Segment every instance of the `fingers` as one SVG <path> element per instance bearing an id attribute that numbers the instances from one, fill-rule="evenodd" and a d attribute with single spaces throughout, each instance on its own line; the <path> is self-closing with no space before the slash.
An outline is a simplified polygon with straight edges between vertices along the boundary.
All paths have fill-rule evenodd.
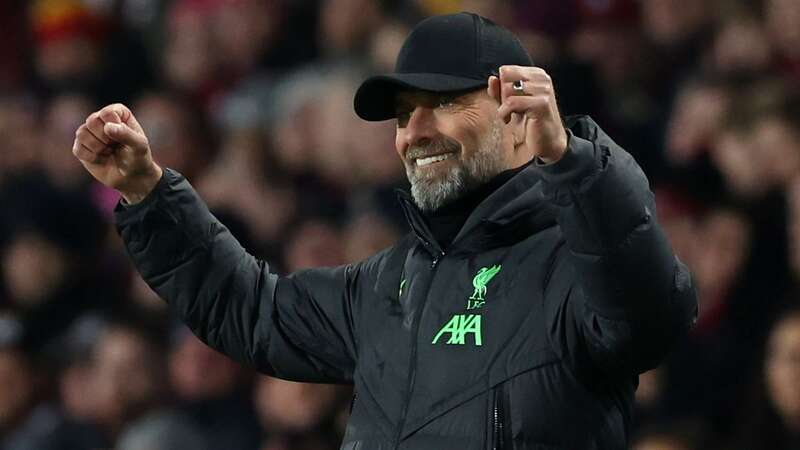
<path id="1" fill-rule="evenodd" d="M 528 81 L 521 80 L 517 81 L 501 83 L 500 89 L 504 94 L 500 95 L 504 99 L 499 109 L 497 109 L 507 124 L 508 119 L 505 117 L 507 114 L 505 110 L 510 108 L 514 112 L 522 113 L 527 112 L 519 109 L 520 105 L 539 106 L 548 105 L 554 101 L 552 85 L 534 81 Z M 521 81 L 522 85 L 522 90 L 515 89 L 513 85 Z M 535 101 L 518 100 L 521 98 L 535 98 Z M 540 100 L 547 100 L 544 103 Z"/>
<path id="2" fill-rule="evenodd" d="M 507 65 L 500 67 L 498 85 L 495 90 L 499 89 L 501 104 L 497 112 L 507 124 L 514 113 L 524 114 L 529 117 L 535 117 L 540 113 L 549 113 L 554 100 L 554 96 L 552 80 L 543 68 Z M 517 86 L 521 85 L 522 89 L 514 89 L 515 82 Z"/>
<path id="3" fill-rule="evenodd" d="M 551 161 L 556 161 L 565 153 L 567 144 L 567 134 L 563 126 L 558 109 L 552 79 L 543 69 L 536 67 L 512 66 L 500 66 L 499 74 L 500 94 L 502 101 L 497 114 L 507 124 L 514 119 L 512 130 L 521 135 L 519 140 L 515 134 L 515 146 L 525 144 L 525 148 L 530 150 L 532 154 Z"/>
<path id="4" fill-rule="evenodd" d="M 82 143 L 88 147 L 94 152 L 99 153 L 110 154 L 112 144 L 113 144 L 103 131 L 104 121 L 100 118 L 98 113 L 92 113 L 87 119 L 82 127 L 76 132 L 76 137 L 82 138 Z M 85 134 L 88 136 L 78 136 L 78 134 L 82 132 L 81 128 L 85 128 Z"/>
<path id="5" fill-rule="evenodd" d="M 545 70 L 539 67 L 531 66 L 524 66 L 506 65 L 500 67 L 499 72 L 501 82 L 512 82 L 518 80 L 533 80 L 537 79 L 546 80 L 550 80 L 550 77 Z"/>
<path id="6" fill-rule="evenodd" d="M 76 132 L 76 143 L 77 143 L 86 148 L 93 153 L 102 154 L 100 153 L 106 154 L 110 153 L 110 149 L 108 146 L 108 139 L 104 134 L 101 127 L 99 132 L 91 130 L 87 123 L 81 125 Z M 101 138 L 97 137 L 99 136 L 104 136 Z"/>
<path id="7" fill-rule="evenodd" d="M 118 112 L 107 107 L 102 109 L 96 113 L 98 118 L 104 126 L 107 123 L 123 123 L 122 119 Z"/>
<path id="8" fill-rule="evenodd" d="M 498 104 L 502 103 L 500 79 L 493 75 L 489 77 L 487 84 L 487 92 L 489 96 L 493 99 L 498 102 Z"/>
<path id="9" fill-rule="evenodd" d="M 552 81 L 549 75 L 542 69 L 538 67 L 509 66 L 501 66 L 499 71 L 500 77 L 493 75 L 489 77 L 487 84 L 487 94 L 501 103 L 508 97 L 514 95 L 531 95 L 537 92 L 552 92 Z M 512 85 L 518 81 L 522 81 L 523 88 L 522 92 L 513 89 Z"/>
<path id="10" fill-rule="evenodd" d="M 111 104 L 89 115 L 84 124 L 76 130 L 76 135 L 72 150 L 73 154 L 83 162 L 88 163 L 104 163 L 119 144 L 125 145 L 137 150 L 146 150 L 148 146 L 147 140 L 138 123 L 128 108 L 121 104 Z"/>
<path id="11" fill-rule="evenodd" d="M 509 122 L 513 113 L 518 113 L 533 118 L 535 118 L 542 113 L 549 113 L 551 104 L 550 95 L 539 95 L 511 96 L 504 101 L 498 109 L 498 114 L 505 123 Z"/>
<path id="12" fill-rule="evenodd" d="M 134 131 L 144 135 L 144 131 L 133 114 L 128 107 L 120 103 L 115 103 L 104 108 L 100 111 L 105 115 L 102 117 L 107 117 L 106 122 L 121 123 L 126 125 Z"/>
<path id="13" fill-rule="evenodd" d="M 96 154 L 77 144 L 79 146 L 73 148 L 72 152 L 77 158 L 83 162 L 94 164 L 103 164 L 108 160 L 109 156 L 100 154 Z"/>
<path id="14" fill-rule="evenodd" d="M 147 145 L 147 140 L 142 131 L 140 126 L 129 109 L 124 104 L 116 103 L 105 107 L 96 113 L 97 117 L 102 128 L 101 134 L 108 139 L 110 143 L 118 143 L 130 146 L 137 149 L 144 149 Z"/>
<path id="15" fill-rule="evenodd" d="M 108 156 L 107 146 L 100 141 L 89 131 L 85 123 L 76 132 L 76 138 L 73 144 L 72 152 L 80 160 L 91 163 L 103 163 Z"/>
<path id="16" fill-rule="evenodd" d="M 552 79 L 543 69 L 536 67 L 506 66 L 501 66 L 500 71 L 501 97 L 503 101 L 510 96 L 521 95 L 534 95 L 540 93 L 550 94 L 553 90 Z M 513 86 L 515 82 L 521 81 L 523 89 L 522 91 L 515 90 Z"/>
<path id="17" fill-rule="evenodd" d="M 122 104 L 117 103 L 105 107 L 99 111 L 100 118 L 105 121 L 104 131 L 113 141 L 139 149 L 143 149 L 147 147 L 148 143 L 143 131 L 137 120 L 135 118 L 129 108 Z"/>
<path id="18" fill-rule="evenodd" d="M 98 112 L 106 122 L 121 123 L 127 123 L 132 118 L 132 114 L 129 108 L 120 103 L 114 103 L 103 108 Z"/>
<path id="19" fill-rule="evenodd" d="M 138 150 L 146 149 L 148 143 L 144 135 L 134 130 L 124 123 L 107 122 L 104 127 L 104 132 L 112 141 L 126 145 Z"/>
<path id="20" fill-rule="evenodd" d="M 505 92 L 505 99 L 512 96 L 529 95 L 550 95 L 553 89 L 552 84 L 539 81 L 531 81 L 520 80 L 516 81 L 502 83 L 501 89 Z M 519 86 L 520 83 L 522 88 L 521 91 L 515 87 L 515 85 Z"/>
<path id="21" fill-rule="evenodd" d="M 106 133 L 104 128 L 106 123 L 122 123 L 121 115 L 128 109 L 120 104 L 114 104 L 106 107 L 89 115 L 83 125 L 76 131 L 76 138 L 83 147 L 94 153 L 107 155 L 111 153 L 115 141 Z"/>
<path id="22" fill-rule="evenodd" d="M 116 122 L 120 122 L 121 120 L 117 113 L 107 108 L 105 108 L 89 115 L 83 125 L 76 131 L 76 140 L 80 147 L 82 147 L 91 152 L 100 155 L 109 155 L 113 151 L 114 141 L 105 133 L 104 128 L 105 124 L 110 121 Z"/>

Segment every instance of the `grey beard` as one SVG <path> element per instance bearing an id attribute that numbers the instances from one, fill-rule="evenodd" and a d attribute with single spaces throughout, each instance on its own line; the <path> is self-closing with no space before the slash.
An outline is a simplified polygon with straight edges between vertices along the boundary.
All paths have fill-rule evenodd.
<path id="1" fill-rule="evenodd" d="M 458 159 L 458 164 L 442 177 L 426 176 L 414 167 L 406 167 L 407 176 L 411 185 L 411 193 L 415 203 L 423 212 L 431 212 L 459 198 L 489 181 L 504 169 L 500 147 L 502 129 L 499 121 L 495 121 L 489 133 L 474 154 L 467 160 Z M 450 158 L 458 158 L 457 154 Z"/>

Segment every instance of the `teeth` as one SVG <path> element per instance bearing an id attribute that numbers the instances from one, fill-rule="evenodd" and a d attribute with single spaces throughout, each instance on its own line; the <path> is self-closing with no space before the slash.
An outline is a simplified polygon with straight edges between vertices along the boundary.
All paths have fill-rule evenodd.
<path id="1" fill-rule="evenodd" d="M 434 156 L 416 159 L 417 166 L 426 166 L 431 164 L 435 162 L 439 162 L 449 158 L 450 154 L 449 153 L 445 154 L 437 155 Z"/>

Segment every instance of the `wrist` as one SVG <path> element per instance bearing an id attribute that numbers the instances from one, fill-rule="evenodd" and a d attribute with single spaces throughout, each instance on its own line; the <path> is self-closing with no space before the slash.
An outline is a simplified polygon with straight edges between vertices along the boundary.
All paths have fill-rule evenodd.
<path id="1" fill-rule="evenodd" d="M 138 203 L 145 199 L 155 187 L 158 183 L 163 175 L 163 169 L 154 163 L 153 167 L 145 173 L 139 176 L 123 189 L 118 190 L 125 203 L 130 205 Z"/>
<path id="2" fill-rule="evenodd" d="M 569 136 L 566 132 L 563 140 L 563 144 L 560 143 L 556 146 L 554 151 L 547 155 L 538 155 L 538 158 L 543 164 L 548 165 L 558 162 L 566 153 L 569 145 Z"/>

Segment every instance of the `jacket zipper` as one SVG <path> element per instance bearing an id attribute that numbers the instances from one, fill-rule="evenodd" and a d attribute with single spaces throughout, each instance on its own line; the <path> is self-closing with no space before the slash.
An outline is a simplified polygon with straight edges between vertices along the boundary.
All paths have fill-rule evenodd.
<path id="1" fill-rule="evenodd" d="M 355 391 L 354 390 L 352 397 L 349 410 L 349 414 L 352 415 L 352 414 L 355 404 L 357 396 L 357 392 Z"/>
<path id="2" fill-rule="evenodd" d="M 431 264 L 431 269 L 435 269 L 442 257 L 443 257 L 447 254 L 443 251 L 441 251 L 439 255 L 433 258 Z"/>
<path id="3" fill-rule="evenodd" d="M 399 422 L 396 435 L 394 449 L 399 449 L 407 414 L 411 399 L 411 394 L 414 385 L 416 372 L 416 353 L 419 339 L 418 335 L 421 316 L 427 301 L 427 295 L 426 295 L 414 322 L 414 329 L 412 333 L 413 339 L 409 364 L 410 368 L 409 380 L 406 391 L 406 396 Z M 445 252 L 440 250 L 438 255 L 434 257 L 431 263 L 431 270 L 434 271 L 442 257 L 445 256 Z M 423 241 L 426 246 L 432 245 L 424 240 Z M 433 279 L 433 273 L 431 276 L 431 284 Z"/>
<path id="4" fill-rule="evenodd" d="M 505 448 L 504 441 L 504 428 L 505 426 L 503 413 L 502 390 L 502 385 L 495 387 L 493 407 L 493 441 L 492 450 L 501 450 Z"/>

